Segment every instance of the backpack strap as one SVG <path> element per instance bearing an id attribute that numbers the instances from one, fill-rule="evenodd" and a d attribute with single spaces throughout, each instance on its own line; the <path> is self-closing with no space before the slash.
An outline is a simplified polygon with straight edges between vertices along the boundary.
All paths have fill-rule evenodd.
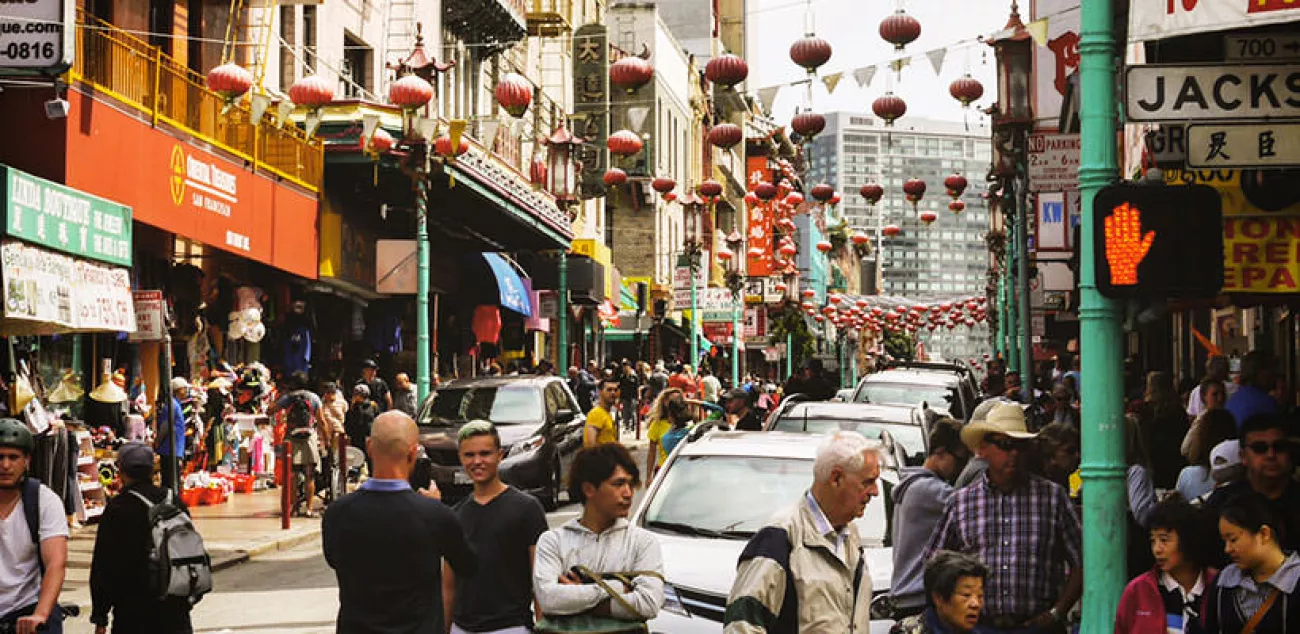
<path id="1" fill-rule="evenodd" d="M 145 505 L 147 510 L 151 510 L 156 505 L 139 492 L 133 489 L 127 491 L 140 500 Z M 168 496 L 171 496 L 170 489 L 167 489 Z"/>
<path id="2" fill-rule="evenodd" d="M 41 551 L 40 528 L 40 506 L 39 501 L 41 484 L 39 480 L 30 477 L 23 479 L 22 492 L 22 499 L 24 514 L 32 542 L 34 544 L 39 570 L 44 575 L 45 567 Z"/>

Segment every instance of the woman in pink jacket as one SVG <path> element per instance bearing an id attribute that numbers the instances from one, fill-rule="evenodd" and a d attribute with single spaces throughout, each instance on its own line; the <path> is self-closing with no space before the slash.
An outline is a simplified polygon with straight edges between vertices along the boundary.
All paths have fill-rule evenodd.
<path id="1" fill-rule="evenodd" d="M 1199 557 L 1207 551 L 1204 521 L 1197 510 L 1180 499 L 1171 499 L 1157 505 L 1149 519 L 1149 537 L 1156 564 L 1153 569 L 1138 576 L 1129 583 L 1120 601 L 1116 619 L 1115 634 L 1170 634 L 1194 631 L 1189 624 L 1200 620 L 1207 590 L 1217 572 L 1205 566 Z"/>

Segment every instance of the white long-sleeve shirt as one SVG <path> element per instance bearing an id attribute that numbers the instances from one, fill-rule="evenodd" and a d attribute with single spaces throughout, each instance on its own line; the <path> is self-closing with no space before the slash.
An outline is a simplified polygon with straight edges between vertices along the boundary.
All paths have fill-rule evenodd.
<path id="1" fill-rule="evenodd" d="M 648 531 L 631 525 L 626 519 L 620 519 L 610 528 L 598 535 L 574 519 L 543 534 L 537 542 L 533 576 L 535 598 L 543 613 L 550 615 L 572 615 L 589 611 L 610 596 L 597 584 L 568 585 L 559 583 L 559 578 L 574 566 L 581 565 L 597 574 L 652 571 L 664 574 L 659 542 Z M 659 578 L 643 575 L 634 578 L 632 591 L 620 594 L 636 611 L 631 614 L 621 601 L 610 601 L 611 616 L 622 620 L 642 621 L 654 618 L 665 601 L 663 583 Z M 611 581 L 610 586 L 621 591 L 620 582 Z"/>

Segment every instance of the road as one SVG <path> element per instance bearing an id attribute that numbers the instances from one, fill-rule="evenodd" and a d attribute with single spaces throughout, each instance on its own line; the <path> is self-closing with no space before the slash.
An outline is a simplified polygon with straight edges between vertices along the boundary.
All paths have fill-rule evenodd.
<path id="1" fill-rule="evenodd" d="M 320 634 L 333 633 L 338 604 L 337 589 L 333 570 L 324 562 L 319 538 L 286 550 L 272 552 L 216 573 L 213 591 L 196 606 L 192 616 L 196 634 Z M 578 516 L 581 507 L 570 503 L 547 515 L 548 524 L 554 527 Z M 67 634 L 94 634 L 86 613 L 66 625 Z"/>

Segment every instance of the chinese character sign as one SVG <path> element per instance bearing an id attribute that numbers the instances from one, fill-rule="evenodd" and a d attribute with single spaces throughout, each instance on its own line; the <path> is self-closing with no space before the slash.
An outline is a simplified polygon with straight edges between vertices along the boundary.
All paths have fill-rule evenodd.
<path id="1" fill-rule="evenodd" d="M 589 24 L 581 27 L 574 33 L 573 75 L 574 79 L 574 131 L 584 142 L 577 150 L 575 158 L 580 164 L 581 195 L 588 198 L 604 195 L 603 175 L 609 163 L 606 142 L 609 133 L 608 60 L 607 28 L 600 24 Z"/>
<path id="2" fill-rule="evenodd" d="M 747 254 L 748 275 L 754 277 L 766 277 L 773 273 L 774 224 L 773 213 L 768 204 L 762 203 L 748 208 L 748 244 L 751 250 L 757 247 L 761 252 L 755 257 Z M 747 189 L 752 191 L 759 182 L 771 182 L 772 174 L 767 165 L 767 157 L 748 157 L 746 163 Z"/>

